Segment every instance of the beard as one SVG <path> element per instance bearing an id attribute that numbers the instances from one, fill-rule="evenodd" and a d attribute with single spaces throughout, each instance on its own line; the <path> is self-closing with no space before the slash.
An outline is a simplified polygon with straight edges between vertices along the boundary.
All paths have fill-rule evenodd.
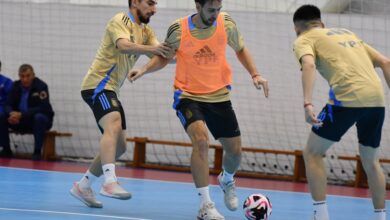
<path id="1" fill-rule="evenodd" d="M 137 13 L 140 21 L 142 22 L 140 23 L 148 24 L 150 21 L 150 17 L 155 13 L 151 13 L 148 17 L 148 15 L 143 15 L 141 11 L 138 9 L 137 8 Z"/>
<path id="2" fill-rule="evenodd" d="M 212 18 L 209 19 L 205 18 L 205 17 L 202 11 L 200 13 L 200 17 L 203 23 L 204 24 L 209 27 L 212 26 L 216 19 Z"/>

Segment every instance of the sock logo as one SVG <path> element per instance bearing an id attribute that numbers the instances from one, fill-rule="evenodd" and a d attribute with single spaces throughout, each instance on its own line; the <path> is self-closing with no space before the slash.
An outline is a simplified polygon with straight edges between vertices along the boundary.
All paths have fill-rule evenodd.
<path id="1" fill-rule="evenodd" d="M 107 168 L 105 171 L 106 172 L 110 171 L 111 170 Z"/>

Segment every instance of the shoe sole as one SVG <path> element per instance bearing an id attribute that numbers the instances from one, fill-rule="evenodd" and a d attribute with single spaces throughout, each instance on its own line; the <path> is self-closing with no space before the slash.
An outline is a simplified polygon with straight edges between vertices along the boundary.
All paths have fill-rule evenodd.
<path id="1" fill-rule="evenodd" d="M 105 191 L 100 191 L 100 194 L 107 197 L 112 198 L 118 199 L 121 200 L 127 200 L 131 199 L 132 195 L 130 194 L 127 196 L 123 196 L 106 193 Z"/>
<path id="2" fill-rule="evenodd" d="M 198 216 L 197 215 L 197 220 L 207 220 L 203 218 L 202 218 Z M 222 220 L 220 219 L 210 219 L 213 220 Z M 223 220 L 224 220 L 224 219 L 223 218 Z"/>
<path id="3" fill-rule="evenodd" d="M 71 188 L 70 193 L 74 198 L 75 198 L 82 202 L 89 207 L 94 208 L 102 208 L 103 206 L 104 205 L 99 206 L 101 205 L 94 205 L 87 202 L 78 195 L 79 194 L 74 193 L 72 189 Z"/>

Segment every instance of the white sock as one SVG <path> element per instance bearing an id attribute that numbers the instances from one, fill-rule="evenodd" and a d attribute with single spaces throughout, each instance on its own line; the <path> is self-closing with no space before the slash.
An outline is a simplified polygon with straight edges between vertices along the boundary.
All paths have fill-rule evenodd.
<path id="1" fill-rule="evenodd" d="M 314 215 L 316 218 L 316 220 L 329 220 L 329 218 L 328 209 L 326 201 L 314 201 L 313 203 L 314 211 Z"/>
<path id="2" fill-rule="evenodd" d="M 222 181 L 225 183 L 233 182 L 234 181 L 233 176 L 234 178 L 234 173 L 232 174 L 228 173 L 225 169 L 223 172 L 222 179 Z"/>
<path id="3" fill-rule="evenodd" d="M 386 220 L 386 209 L 375 209 L 374 212 L 375 220 Z"/>
<path id="4" fill-rule="evenodd" d="M 102 166 L 103 171 L 105 178 L 105 184 L 106 184 L 114 182 L 118 181 L 117 180 L 117 178 L 115 172 L 115 164 L 111 163 L 107 164 L 106 164 Z"/>
<path id="5" fill-rule="evenodd" d="M 91 187 L 94 182 L 98 179 L 98 177 L 94 175 L 88 170 L 86 172 L 79 182 L 79 186 L 82 188 L 87 188 Z"/>
<path id="6" fill-rule="evenodd" d="M 198 192 L 198 195 L 200 199 L 200 208 L 202 208 L 204 204 L 206 204 L 210 202 L 212 202 L 209 194 L 209 187 L 207 186 L 205 187 L 197 188 Z"/>

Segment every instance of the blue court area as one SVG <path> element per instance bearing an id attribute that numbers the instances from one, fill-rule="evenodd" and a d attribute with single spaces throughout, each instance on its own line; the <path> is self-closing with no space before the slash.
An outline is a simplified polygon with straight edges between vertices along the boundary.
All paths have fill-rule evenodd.
<path id="1" fill-rule="evenodd" d="M 95 209 L 87 207 L 77 200 L 70 196 L 69 191 L 74 181 L 79 179 L 83 175 L 79 173 L 69 173 L 0 167 L 0 219 L 7 219 L 17 220 L 26 219 L 30 220 L 63 219 L 118 219 L 141 220 L 195 220 L 198 208 L 198 200 L 194 186 L 187 183 L 169 182 L 141 179 L 132 179 L 124 178 L 120 179 L 124 187 L 133 193 L 133 199 L 125 201 L 112 199 L 97 195 L 98 199 L 102 201 L 105 206 L 101 209 Z M 308 193 L 301 193 L 263 190 L 244 188 L 238 188 L 237 191 L 241 202 L 249 195 L 253 193 L 263 193 L 269 197 L 273 205 L 273 211 L 270 220 L 308 220 L 311 212 L 311 199 Z M 331 220 L 353 220 L 372 219 L 372 206 L 369 199 L 334 196 L 328 197 Z M 245 219 L 241 208 L 235 212 L 231 212 L 224 207 L 222 191 L 216 186 L 212 186 L 210 190 L 220 212 L 224 215 L 226 220 L 235 219 Z M 94 186 L 95 191 L 99 192 L 101 181 Z M 390 211 L 390 207 L 387 202 L 387 209 Z"/>

